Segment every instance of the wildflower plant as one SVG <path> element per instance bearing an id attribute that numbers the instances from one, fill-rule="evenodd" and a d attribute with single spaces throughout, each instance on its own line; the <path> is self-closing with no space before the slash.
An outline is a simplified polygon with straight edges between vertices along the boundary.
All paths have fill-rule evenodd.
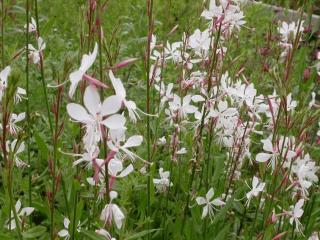
<path id="1" fill-rule="evenodd" d="M 187 4 L 182 1 L 102 1 L 98 0 L 78 1 L 25 1 L 1 1 L 0 134 L 1 160 L 0 171 L 2 176 L 0 194 L 0 239 L 197 239 L 232 239 L 319 239 L 319 145 L 320 141 L 319 118 L 319 37 L 310 31 L 304 12 L 313 2 L 305 0 L 298 12 L 300 17 L 294 21 L 273 21 L 274 14 L 266 14 L 263 4 L 250 6 L 239 0 L 219 0 L 197 1 Z"/>

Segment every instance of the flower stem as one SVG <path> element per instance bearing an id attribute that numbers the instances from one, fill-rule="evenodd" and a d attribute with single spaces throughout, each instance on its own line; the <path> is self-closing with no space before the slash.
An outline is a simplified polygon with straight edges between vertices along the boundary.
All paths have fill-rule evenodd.
<path id="1" fill-rule="evenodd" d="M 153 17 L 152 13 L 153 7 L 153 0 L 147 0 L 147 4 L 148 26 L 148 40 L 146 52 L 146 67 L 145 65 L 146 72 L 147 94 L 146 105 L 146 109 L 147 117 L 146 115 L 147 127 L 147 158 L 149 162 L 150 160 L 150 152 L 151 154 L 150 143 L 151 139 L 150 132 L 150 115 L 149 117 L 150 111 L 150 75 L 149 77 L 150 71 L 150 60 L 151 44 L 151 40 L 153 28 Z M 151 195 L 150 191 L 151 181 L 150 167 L 151 166 L 147 165 L 147 218 L 151 217 Z M 147 232 L 148 230 L 147 239 L 149 240 L 150 238 L 150 233 L 149 231 L 150 227 L 150 223 L 149 219 L 148 218 L 147 224 Z"/>
<path id="2" fill-rule="evenodd" d="M 26 0 L 26 27 L 27 25 L 26 32 L 26 41 L 25 45 L 26 49 L 26 97 L 27 97 L 26 102 L 26 106 L 27 134 L 27 161 L 29 166 L 28 171 L 28 205 L 31 206 L 32 204 L 32 199 L 31 195 L 32 191 L 31 177 L 31 167 L 30 146 L 31 133 L 30 114 L 30 99 L 29 78 L 29 61 L 28 56 L 29 48 L 28 50 L 29 38 L 29 31 L 28 27 L 29 21 L 29 0 Z"/>
<path id="3" fill-rule="evenodd" d="M 45 100 L 47 115 L 49 123 L 50 131 L 52 138 L 52 140 L 55 146 L 54 148 L 56 149 L 56 144 L 54 138 L 55 138 L 54 134 L 53 125 L 50 112 L 50 108 L 48 98 L 45 80 L 44 73 L 43 55 L 41 53 L 40 55 L 40 70 L 42 86 Z M 50 231 L 50 235 L 52 240 L 54 239 L 54 210 L 55 192 L 56 188 L 55 186 L 56 178 L 55 174 L 56 170 L 56 150 L 54 150 L 54 153 L 52 165 L 52 190 L 51 188 L 52 193 L 51 197 L 50 216 L 50 220 L 51 224 Z M 39 15 L 38 13 L 38 0 L 35 0 L 35 13 L 37 28 L 37 32 L 39 38 L 40 35 Z"/>
<path id="4" fill-rule="evenodd" d="M 188 189 L 188 193 L 186 203 L 184 210 L 183 218 L 181 227 L 180 232 L 181 236 L 183 234 L 184 228 L 189 207 L 189 204 L 191 196 L 190 192 L 192 191 L 191 187 L 192 188 L 196 170 L 196 167 L 199 160 L 200 151 L 202 139 L 202 133 L 204 126 L 204 122 L 207 109 L 205 105 L 207 103 L 204 103 L 203 113 L 202 116 L 201 121 L 198 132 L 195 137 L 196 148 L 195 151 L 195 158 L 192 163 L 192 171 L 189 180 Z M 212 82 L 212 78 L 213 72 L 216 67 L 217 63 L 217 50 L 220 37 L 221 33 L 221 22 L 217 33 L 217 37 L 212 51 L 211 58 L 210 72 L 209 73 L 208 80 L 207 95 L 209 99 L 211 95 Z"/>
<path id="5" fill-rule="evenodd" d="M 8 98 L 9 97 L 5 95 L 5 102 L 3 102 L 2 109 L 2 140 L 1 144 L 2 146 L 2 154 L 6 169 L 7 173 L 7 188 L 10 204 L 9 202 L 10 207 L 9 214 L 9 230 L 11 230 L 11 211 L 13 212 L 13 216 L 16 224 L 17 233 L 20 240 L 22 240 L 21 230 L 20 228 L 18 216 L 15 207 L 13 193 L 13 186 L 12 182 L 13 180 L 12 176 L 13 166 L 13 162 L 10 157 L 8 153 L 6 145 L 7 139 L 8 120 L 10 115 L 10 114 L 7 109 L 10 104 Z"/>
<path id="6" fill-rule="evenodd" d="M 12 176 L 12 170 L 13 164 L 12 160 L 10 164 L 9 162 L 8 177 L 8 189 L 10 201 L 10 203 L 14 217 L 16 224 L 16 226 L 18 237 L 20 240 L 24 239 L 22 237 L 19 220 L 18 217 L 15 207 L 13 195 L 13 191 L 12 182 L 13 181 Z M 9 223 L 11 228 L 11 220 Z M 10 217 L 11 219 L 11 216 Z"/>
<path id="7" fill-rule="evenodd" d="M 4 21 L 5 17 L 4 8 L 4 0 L 1 0 L 1 17 L 0 15 L 1 19 L 1 58 L 2 68 L 6 67 L 5 66 L 4 55 Z"/>

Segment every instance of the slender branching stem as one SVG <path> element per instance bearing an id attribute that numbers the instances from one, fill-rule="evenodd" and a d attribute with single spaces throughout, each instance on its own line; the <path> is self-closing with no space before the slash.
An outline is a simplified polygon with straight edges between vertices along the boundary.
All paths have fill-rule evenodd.
<path id="1" fill-rule="evenodd" d="M 26 34 L 26 41 L 25 45 L 26 51 L 26 79 L 26 98 L 27 96 L 26 103 L 26 110 L 27 130 L 27 161 L 29 166 L 28 171 L 28 202 L 30 207 L 32 204 L 32 199 L 31 195 L 32 191 L 31 177 L 31 163 L 30 148 L 31 134 L 30 113 L 30 98 L 29 77 L 29 63 L 28 54 L 29 50 L 28 46 L 29 42 L 29 31 L 28 27 L 29 21 L 29 0 L 26 0 L 26 27 L 27 25 Z"/>
<path id="2" fill-rule="evenodd" d="M 1 17 L 0 15 L 1 19 L 1 60 L 2 68 L 6 67 L 5 66 L 4 49 L 4 27 L 5 13 L 4 0 L 1 0 Z"/>
<path id="3" fill-rule="evenodd" d="M 182 236 L 184 229 L 187 215 L 189 207 L 189 203 L 190 201 L 192 188 L 196 170 L 196 167 L 199 160 L 201 147 L 202 137 L 202 132 L 204 127 L 204 123 L 205 117 L 207 111 L 207 107 L 205 105 L 203 108 L 203 113 L 201 119 L 200 125 L 197 131 L 195 138 L 196 145 L 195 152 L 195 159 L 192 160 L 192 168 L 188 186 L 188 193 L 186 203 L 184 210 L 181 228 L 180 233 Z M 219 24 L 219 29 L 217 33 L 217 37 L 212 51 L 213 51 L 211 57 L 211 62 L 209 74 L 208 77 L 207 96 L 209 99 L 211 95 L 212 81 L 213 72 L 216 66 L 217 62 L 217 53 L 218 43 L 220 38 L 221 32 L 221 28 L 222 24 Z"/>
<path id="4" fill-rule="evenodd" d="M 153 8 L 153 0 L 147 0 L 147 4 L 148 26 L 148 39 L 146 53 L 146 61 L 145 65 L 146 77 L 147 90 L 146 103 L 146 111 L 147 115 L 146 118 L 147 124 L 146 122 L 147 132 L 147 160 L 149 161 L 152 159 L 150 158 L 151 152 L 150 145 L 151 141 L 150 130 L 150 92 L 150 62 L 151 42 L 151 38 L 153 30 L 153 14 L 152 16 Z M 151 194 L 150 190 L 151 184 L 151 180 L 150 167 L 148 164 L 147 169 L 147 173 L 148 171 L 147 178 L 147 217 L 149 218 L 151 215 Z M 147 225 L 147 232 L 148 230 L 147 239 L 149 240 L 150 238 L 150 223 L 148 218 Z"/>
<path id="5" fill-rule="evenodd" d="M 44 66 L 43 55 L 41 52 L 40 57 L 40 70 L 42 86 L 44 96 L 45 100 L 46 109 L 47 113 L 47 117 L 49 122 L 50 131 L 52 138 L 53 143 L 54 145 L 54 149 L 52 163 L 52 187 L 51 192 L 50 219 L 51 224 L 50 229 L 50 235 L 52 240 L 54 239 L 54 214 L 55 206 L 54 208 L 55 197 L 56 185 L 55 187 L 56 179 L 56 152 L 57 154 L 56 147 L 55 134 L 54 132 L 52 120 L 51 116 L 50 111 L 49 101 L 46 87 L 44 71 Z M 38 0 L 35 0 L 35 13 L 37 28 L 37 33 L 38 37 L 41 36 L 40 33 L 39 15 L 38 10 Z"/>

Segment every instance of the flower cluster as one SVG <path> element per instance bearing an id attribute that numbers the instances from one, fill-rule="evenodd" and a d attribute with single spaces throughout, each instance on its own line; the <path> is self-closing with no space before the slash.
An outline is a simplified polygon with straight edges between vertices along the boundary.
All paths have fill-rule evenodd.
<path id="1" fill-rule="evenodd" d="M 116 94 L 106 97 L 102 102 L 98 88 L 103 89 L 107 87 L 104 83 L 87 74 L 88 69 L 92 66 L 97 55 L 98 46 L 96 43 L 93 52 L 88 54 L 83 55 L 80 68 L 70 74 L 70 80 L 71 84 L 68 96 L 72 97 L 76 91 L 78 84 L 81 80 L 85 80 L 88 84 L 84 91 L 82 104 L 74 103 L 67 104 L 67 111 L 72 120 L 80 124 L 85 131 L 82 138 L 83 152 L 72 155 L 79 158 L 73 164 L 73 166 L 83 165 L 87 170 L 92 171 L 92 177 L 87 179 L 88 185 L 94 187 L 99 186 L 99 199 L 103 199 L 106 195 L 110 195 L 110 203 L 106 204 L 101 213 L 100 219 L 103 221 L 103 227 L 111 226 L 114 221 L 116 227 L 120 229 L 125 217 L 120 208 L 113 201 L 118 195 L 117 191 L 111 190 L 115 182 L 118 178 L 123 178 L 129 175 L 134 169 L 132 162 L 137 159 L 143 160 L 130 149 L 140 146 L 144 138 L 140 135 L 136 135 L 126 138 L 126 116 L 123 110 L 127 109 L 129 118 L 135 123 L 139 117 L 135 102 L 126 99 L 126 92 L 121 80 L 115 77 L 112 71 L 109 71 L 109 77 Z M 100 150 L 101 146 L 109 151 L 102 156 Z M 107 234 L 102 227 L 97 233 L 104 236 Z M 62 236 L 67 237 L 66 230 L 62 232 Z M 104 182 L 107 178 L 108 182 Z M 128 166 L 124 167 L 125 163 Z"/>

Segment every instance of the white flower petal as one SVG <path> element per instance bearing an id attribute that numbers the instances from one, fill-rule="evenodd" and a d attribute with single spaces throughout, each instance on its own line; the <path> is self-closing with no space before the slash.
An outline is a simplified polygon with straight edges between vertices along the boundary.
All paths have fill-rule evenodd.
<path id="1" fill-rule="evenodd" d="M 259 153 L 258 155 L 257 153 L 256 160 L 258 162 L 265 162 L 269 160 L 272 156 L 272 154 L 263 153 Z"/>
<path id="2" fill-rule="evenodd" d="M 15 207 L 16 212 L 19 212 L 21 208 L 21 203 L 20 199 L 16 202 Z"/>
<path id="3" fill-rule="evenodd" d="M 71 85 L 69 91 L 69 97 L 72 98 L 74 94 L 78 84 L 82 79 L 83 75 L 83 72 L 79 70 L 72 72 L 69 76 L 71 83 Z"/>
<path id="4" fill-rule="evenodd" d="M 71 221 L 67 218 L 64 218 L 64 225 L 66 229 L 68 229 L 70 222 Z"/>
<path id="5" fill-rule="evenodd" d="M 87 112 L 85 108 L 78 104 L 72 103 L 71 103 L 67 105 L 67 111 L 70 117 L 75 120 L 78 121 L 82 122 L 86 122 L 90 120 L 90 117 Z"/>
<path id="6" fill-rule="evenodd" d="M 133 165 L 131 164 L 129 165 L 120 173 L 118 177 L 125 177 L 130 174 L 130 173 L 134 171 Z"/>
<path id="7" fill-rule="evenodd" d="M 118 172 L 121 172 L 123 169 L 123 165 L 121 161 L 116 159 L 111 159 L 108 164 L 109 175 L 110 174 L 112 176 L 117 176 Z"/>
<path id="8" fill-rule="evenodd" d="M 207 205 L 203 207 L 202 218 L 202 219 L 206 217 L 208 214 L 209 209 L 208 205 Z"/>
<path id="9" fill-rule="evenodd" d="M 210 188 L 206 195 L 206 198 L 209 202 L 210 198 L 211 200 L 214 195 L 214 189 L 212 188 Z"/>
<path id="10" fill-rule="evenodd" d="M 114 95 L 109 97 L 104 100 L 102 105 L 101 112 L 102 116 L 110 115 L 115 113 L 119 111 L 121 107 L 122 103 L 122 100 L 116 95 Z"/>
<path id="11" fill-rule="evenodd" d="M 116 93 L 120 98 L 125 99 L 126 97 L 126 92 L 122 83 L 120 79 L 115 77 L 112 71 L 110 69 L 109 74 L 109 76 Z"/>
<path id="12" fill-rule="evenodd" d="M 126 142 L 123 146 L 125 148 L 135 147 L 140 146 L 143 140 L 143 137 L 140 135 L 134 135 L 136 136 L 131 136 Z"/>
<path id="13" fill-rule="evenodd" d="M 105 125 L 107 128 L 112 129 L 119 129 L 124 128 L 124 127 L 126 120 L 124 116 L 119 114 L 115 114 L 102 121 L 101 123 Z"/>
<path id="14" fill-rule="evenodd" d="M 206 201 L 204 197 L 198 197 L 197 196 L 196 201 L 198 205 L 202 205 L 206 203 Z"/>
<path id="15" fill-rule="evenodd" d="M 58 235 L 59 237 L 63 237 L 63 238 L 69 235 L 69 232 L 65 229 L 64 229 L 60 231 L 59 230 Z"/>
<path id="16" fill-rule="evenodd" d="M 216 206 L 221 206 L 225 205 L 225 202 L 224 202 L 218 198 L 216 199 L 214 199 L 211 203 Z"/>
<path id="17" fill-rule="evenodd" d="M 113 204 L 112 209 L 114 220 L 115 223 L 118 229 L 120 229 L 122 227 L 122 223 L 125 217 L 121 210 L 120 209 L 116 204 Z"/>
<path id="18" fill-rule="evenodd" d="M 89 55 L 85 54 L 83 56 L 81 62 L 80 70 L 84 72 L 85 73 L 93 64 L 96 58 L 98 50 L 98 45 L 96 42 L 95 45 L 93 52 L 88 54 Z"/>
<path id="19" fill-rule="evenodd" d="M 22 215 L 20 216 L 29 216 L 34 210 L 34 208 L 32 207 L 26 207 L 22 209 L 20 214 Z"/>
<path id="20" fill-rule="evenodd" d="M 7 66 L 7 67 L 3 69 L 0 73 L 0 80 L 4 82 L 7 82 L 7 79 L 11 71 L 11 67 L 9 66 Z"/>
<path id="21" fill-rule="evenodd" d="M 88 109 L 89 113 L 96 117 L 97 112 L 99 111 L 101 102 L 100 101 L 100 97 L 98 92 L 96 88 L 95 87 L 90 85 L 90 86 L 87 87 L 84 94 L 84 104 L 87 109 Z"/>

